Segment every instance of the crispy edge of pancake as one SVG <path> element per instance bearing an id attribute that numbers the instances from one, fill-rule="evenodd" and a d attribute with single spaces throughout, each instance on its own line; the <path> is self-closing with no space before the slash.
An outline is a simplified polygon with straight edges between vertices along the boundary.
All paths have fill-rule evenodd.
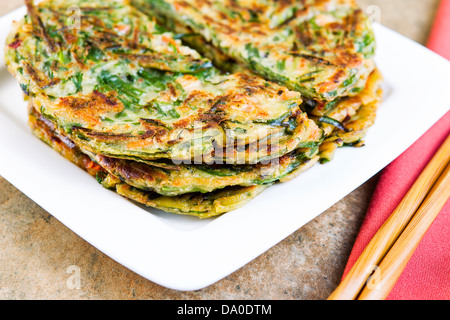
<path id="1" fill-rule="evenodd" d="M 151 166 L 133 161 L 107 157 L 100 155 L 92 155 L 91 158 L 109 173 L 117 177 L 122 181 L 136 188 L 143 190 L 152 191 L 162 195 L 171 196 L 176 196 L 192 192 L 208 193 L 228 187 L 233 186 L 239 186 L 243 187 L 255 185 L 260 185 L 271 184 L 281 180 L 288 176 L 314 159 L 315 155 L 308 157 L 309 149 L 305 152 L 293 152 L 267 164 L 258 164 L 250 166 L 246 165 L 241 168 L 235 166 L 232 168 L 226 167 L 211 167 L 200 164 L 181 167 L 179 171 L 162 170 Z"/>
<path id="2" fill-rule="evenodd" d="M 193 216 L 202 219 L 217 216 L 242 207 L 270 186 L 271 185 L 261 185 L 246 187 L 231 187 L 218 191 L 205 194 L 195 193 L 172 197 L 159 195 L 155 193 L 138 189 L 122 182 L 117 178 L 105 171 L 88 156 L 80 151 L 76 145 L 69 140 L 65 141 L 55 135 L 45 123 L 44 121 L 38 119 L 35 114 L 30 112 L 29 117 L 29 125 L 36 136 L 68 160 L 87 172 L 90 175 L 96 178 L 99 183 L 105 188 L 113 191 L 127 199 L 143 205 L 164 211 L 177 214 Z M 301 169 L 305 170 L 312 166 L 312 161 Z M 291 175 L 298 175 L 301 170 L 299 169 Z M 284 178 L 288 181 L 288 176 Z"/>
<path id="3" fill-rule="evenodd" d="M 319 155 L 321 164 L 332 160 L 337 149 L 344 146 L 359 147 L 364 146 L 364 139 L 368 131 L 375 123 L 378 109 L 382 101 L 383 93 L 381 86 L 383 78 L 379 70 L 375 70 L 369 78 L 366 88 L 360 97 L 360 106 L 356 109 L 351 109 L 351 111 L 346 113 L 345 117 L 342 121 L 343 129 L 337 128 L 332 129 L 319 147 Z M 343 113 L 339 110 L 336 112 L 342 116 Z"/>
<path id="4" fill-rule="evenodd" d="M 283 179 L 302 168 L 308 166 L 308 162 L 316 162 L 318 146 L 297 149 L 279 158 L 267 162 L 250 165 L 215 165 L 211 166 L 201 163 L 174 165 L 176 169 L 171 169 L 168 163 L 161 164 L 157 162 L 146 163 L 135 160 L 116 158 L 90 152 L 86 150 L 69 137 L 65 132 L 44 116 L 38 113 L 36 108 L 31 108 L 32 116 L 38 117 L 39 121 L 44 122 L 48 130 L 52 131 L 53 135 L 72 146 L 77 146 L 81 152 L 88 156 L 105 171 L 125 183 L 138 189 L 154 192 L 166 196 L 177 196 L 188 193 L 207 193 L 233 186 L 247 187 L 257 185 L 272 184 Z M 30 99 L 30 104 L 33 104 L 33 99 Z"/>
<path id="5" fill-rule="evenodd" d="M 117 185 L 116 190 L 118 193 L 128 198 L 151 207 L 163 207 L 174 213 L 193 215 L 200 218 L 208 218 L 220 215 L 227 212 L 241 208 L 268 188 L 274 184 L 247 186 L 249 187 L 228 187 L 211 193 L 201 194 L 187 194 L 175 197 L 162 196 L 156 199 L 152 199 L 148 192 L 135 188 L 127 184 L 123 183 Z M 316 156 L 311 160 L 300 166 L 294 171 L 280 180 L 280 183 L 285 183 L 297 177 L 302 173 L 314 166 L 318 161 L 320 157 Z"/>

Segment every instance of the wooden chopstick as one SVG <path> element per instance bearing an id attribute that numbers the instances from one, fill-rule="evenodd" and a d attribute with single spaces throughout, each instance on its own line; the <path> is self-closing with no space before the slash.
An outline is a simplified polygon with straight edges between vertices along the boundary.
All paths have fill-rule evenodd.
<path id="1" fill-rule="evenodd" d="M 405 229 L 378 266 L 378 273 L 376 278 L 370 285 L 366 285 L 358 297 L 358 300 L 380 300 L 384 299 L 388 296 L 423 237 L 450 197 L 450 165 L 447 166 L 443 173 L 434 186 Z"/>
<path id="2" fill-rule="evenodd" d="M 346 276 L 335 290 L 329 297 L 328 300 L 352 300 L 356 299 L 374 270 L 378 266 L 382 259 L 393 245 L 405 228 L 425 198 L 427 194 L 450 161 L 450 135 L 445 141 L 419 176 L 411 188 L 391 215 L 374 236 Z"/>

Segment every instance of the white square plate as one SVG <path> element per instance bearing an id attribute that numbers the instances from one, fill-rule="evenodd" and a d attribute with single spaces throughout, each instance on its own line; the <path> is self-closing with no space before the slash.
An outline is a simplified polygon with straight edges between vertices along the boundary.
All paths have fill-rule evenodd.
<path id="1" fill-rule="evenodd" d="M 113 259 L 142 276 L 165 287 L 178 290 L 197 290 L 218 281 L 246 264 L 291 234 L 368 180 L 403 152 L 449 110 L 448 93 L 450 89 L 450 63 L 419 45 L 377 24 L 376 33 L 378 42 L 377 63 L 386 80 L 386 94 L 375 125 L 368 132 L 365 148 L 345 148 L 338 150 L 334 160 L 326 165 L 317 165 L 293 181 L 271 187 L 245 207 L 213 219 L 204 220 L 160 212 L 138 206 L 112 192 L 102 188 L 93 178 L 66 160 L 32 135 L 27 125 L 27 107 L 18 84 L 5 70 L 2 51 L 0 55 L 0 174 L 16 187 L 78 235 Z M 20 19 L 26 11 L 21 8 L 0 19 L 0 41 L 2 47 L 12 21 Z"/>

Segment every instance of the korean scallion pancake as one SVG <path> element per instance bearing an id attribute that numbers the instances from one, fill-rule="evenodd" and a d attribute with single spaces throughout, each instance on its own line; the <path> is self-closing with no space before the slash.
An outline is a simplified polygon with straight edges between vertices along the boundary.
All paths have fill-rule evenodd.
<path id="1" fill-rule="evenodd" d="M 232 186 L 269 185 L 281 180 L 300 169 L 304 170 L 314 165 L 319 158 L 317 154 L 319 148 L 298 149 L 282 157 L 265 164 L 260 163 L 253 165 L 232 165 L 182 164 L 171 167 L 167 164 L 159 163 L 155 161 L 148 163 L 109 157 L 85 151 L 77 146 L 79 150 L 87 155 L 104 170 L 121 181 L 144 191 L 152 191 L 162 195 L 171 196 L 195 192 L 206 193 Z M 35 108 L 31 108 L 30 118 L 33 117 L 45 124 L 47 131 L 70 145 L 77 145 L 50 121 L 38 113 Z"/>
<path id="2" fill-rule="evenodd" d="M 352 119 L 357 112 L 362 108 L 374 102 L 378 103 L 381 101 L 383 92 L 381 85 L 382 85 L 383 78 L 379 70 L 375 69 L 370 75 L 365 87 L 358 95 L 351 97 L 345 97 L 338 100 L 332 108 L 326 108 L 326 105 L 316 106 L 309 116 L 324 130 L 324 136 L 327 137 L 336 129 L 343 131 L 354 131 L 355 128 L 346 127 L 345 123 Z M 372 117 L 376 118 L 376 112 L 374 112 Z M 364 127 L 368 127 L 366 124 Z"/>
<path id="3" fill-rule="evenodd" d="M 360 147 L 364 145 L 364 139 L 369 128 L 373 126 L 376 120 L 377 112 L 382 100 L 383 90 L 381 86 L 383 77 L 377 68 L 370 76 L 367 82 L 366 87 L 361 93 L 354 97 L 344 99 L 338 103 L 336 107 L 326 112 L 323 112 L 323 116 L 317 117 L 316 120 L 323 129 L 325 133 L 325 138 L 319 148 L 319 156 L 322 163 L 332 160 L 336 149 L 343 146 L 347 146 Z"/>
<path id="4" fill-rule="evenodd" d="M 309 117 L 315 121 L 320 127 L 324 129 L 324 140 L 320 147 L 320 162 L 327 162 L 331 160 L 336 149 L 343 146 L 361 146 L 366 133 L 375 120 L 377 107 L 381 101 L 382 95 L 381 85 L 383 78 L 379 70 L 376 67 L 370 74 L 363 89 L 358 88 L 356 95 L 339 97 L 332 101 L 325 101 L 310 99 L 304 101 L 301 106 L 302 110 L 308 113 Z M 152 10 L 150 6 L 146 6 L 142 0 L 136 0 L 135 5 L 143 9 L 146 13 L 155 18 L 167 28 L 177 33 L 177 37 L 182 39 L 184 43 L 197 50 L 210 59 L 221 69 L 233 72 L 243 72 L 251 74 L 254 72 L 244 65 L 238 62 L 210 43 L 202 36 L 196 33 L 189 27 L 183 24 L 179 21 L 171 20 L 169 17 L 155 14 L 156 10 Z M 363 129 L 356 131 L 349 132 L 349 127 L 353 127 L 356 122 L 360 128 L 363 120 L 354 120 L 355 113 L 363 113 L 358 111 L 363 105 L 365 110 L 371 106 L 377 106 L 371 108 L 370 121 L 364 121 Z M 344 127 L 351 119 L 352 125 L 344 129 Z M 365 117 L 362 119 L 369 119 Z"/>
<path id="5" fill-rule="evenodd" d="M 348 96 L 339 97 L 331 101 L 325 101 L 316 99 L 308 99 L 303 102 L 301 107 L 318 125 L 324 129 L 324 141 L 320 148 L 321 162 L 326 162 L 332 159 L 332 155 L 337 148 L 344 145 L 359 146 L 363 144 L 362 140 L 370 126 L 368 124 L 374 122 L 366 121 L 365 129 L 357 132 L 345 133 L 345 142 L 336 135 L 343 135 L 343 122 L 348 121 L 359 109 L 363 104 L 368 105 L 375 101 L 379 104 L 382 92 L 379 90 L 382 80 L 382 75 L 376 67 L 370 74 L 364 87 L 361 92 L 363 80 L 355 92 Z M 221 69 L 233 72 L 245 72 L 250 74 L 255 73 L 242 63 L 237 61 L 223 51 L 206 41 L 204 37 L 194 32 L 190 27 L 178 20 L 174 20 L 167 16 L 156 14 L 157 10 L 153 10 L 149 5 L 142 0 L 135 0 L 134 4 L 139 7 L 145 12 L 156 19 L 167 28 L 177 33 L 177 37 L 183 40 L 184 43 L 200 52 L 211 60 Z M 288 2 L 277 2 L 273 3 L 274 7 L 291 4 L 291 7 L 284 7 L 289 12 L 288 8 L 292 8 L 296 5 Z M 367 50 L 373 50 L 374 43 L 368 44 Z M 372 117 L 376 118 L 376 108 L 373 108 Z M 333 137 L 328 137 L 333 133 Z"/>
<path id="6" fill-rule="evenodd" d="M 123 183 L 116 185 L 116 192 L 125 197 L 138 203 L 165 211 L 178 214 L 194 216 L 202 219 L 209 218 L 243 207 L 270 186 L 262 185 L 246 187 L 231 187 L 210 193 L 204 194 L 200 193 L 180 195 L 175 197 L 161 196 L 154 193 L 143 191 L 126 184 Z"/>
<path id="7" fill-rule="evenodd" d="M 298 1 L 290 0 L 284 1 L 268 0 L 264 1 L 248 0 L 131 0 L 132 4 L 144 12 L 164 21 L 167 27 L 177 27 L 181 30 L 190 30 L 194 34 L 199 34 L 204 38 L 204 42 L 209 43 L 224 54 L 264 77 L 300 92 L 307 98 L 322 101 L 332 101 L 339 97 L 354 94 L 362 89 L 369 74 L 374 68 L 373 56 L 375 51 L 375 38 L 370 22 L 354 0 L 314 0 Z"/>
<path id="8" fill-rule="evenodd" d="M 138 162 L 96 155 L 92 158 L 111 174 L 128 184 L 142 190 L 153 191 L 159 194 L 170 196 L 196 192 L 206 193 L 225 188 L 229 186 L 240 186 L 269 185 L 279 181 L 300 168 L 309 167 L 316 163 L 319 157 L 315 156 L 309 159 L 307 152 L 301 152 L 297 150 L 269 164 L 243 165 L 223 165 L 215 166 L 199 164 L 200 165 L 180 165 L 180 170 L 166 170 Z"/>
<path id="9" fill-rule="evenodd" d="M 81 168 L 97 179 L 98 182 L 104 187 L 114 191 L 128 199 L 144 205 L 168 212 L 185 215 L 189 215 L 201 218 L 207 218 L 219 215 L 241 207 L 245 205 L 272 184 L 256 185 L 245 187 L 229 187 L 209 193 L 191 193 L 178 196 L 166 196 L 136 188 L 122 181 L 114 175 L 112 175 L 79 149 L 72 141 L 59 135 L 48 125 L 48 121 L 44 121 L 36 112 L 30 112 L 29 123 L 32 130 L 35 135 L 62 155 L 67 159 Z M 289 180 L 308 168 L 311 164 L 305 164 L 289 174 L 281 180 L 285 181 Z"/>
<path id="10" fill-rule="evenodd" d="M 136 158 L 149 160 L 162 158 L 184 161 L 201 159 L 205 162 L 224 161 L 228 163 L 254 163 L 282 156 L 299 147 L 307 146 L 322 139 L 322 130 L 299 109 L 302 102 L 301 94 L 261 78 L 244 73 L 226 74 L 214 68 L 209 60 L 203 58 L 195 51 L 182 45 L 146 15 L 121 1 L 47 0 L 35 6 L 28 0 L 28 13 L 24 19 L 16 23 L 7 40 L 5 60 L 10 71 L 17 79 L 25 93 L 33 98 L 34 106 L 44 115 L 66 131 L 71 139 L 84 148 L 92 152 L 109 156 Z M 79 9 L 79 24 L 67 24 L 74 19 L 67 10 L 70 5 Z"/>

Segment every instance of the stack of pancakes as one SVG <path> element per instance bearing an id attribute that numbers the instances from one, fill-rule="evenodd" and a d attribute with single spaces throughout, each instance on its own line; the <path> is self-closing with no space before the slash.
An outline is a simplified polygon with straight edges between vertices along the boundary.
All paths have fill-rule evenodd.
<path id="1" fill-rule="evenodd" d="M 301 108 L 324 129 L 325 138 L 320 150 L 321 163 L 332 160 L 335 149 L 342 146 L 362 146 L 364 137 L 369 127 L 373 125 L 382 95 L 380 87 L 382 79 L 373 59 L 375 54 L 376 42 L 371 22 L 354 0 L 192 0 L 131 0 L 132 5 L 138 8 L 178 35 L 185 43 L 213 61 L 215 65 L 230 72 L 249 71 L 302 94 L 303 104 Z"/>
<path id="2" fill-rule="evenodd" d="M 336 148 L 346 145 L 361 146 L 367 129 L 373 124 L 381 97 L 381 76 L 373 64 L 374 37 L 367 19 L 352 1 L 178 1 L 146 0 L 126 1 L 48 0 L 36 5 L 27 0 L 28 13 L 23 20 L 15 23 L 6 43 L 6 61 L 10 72 L 16 77 L 29 102 L 29 123 L 34 133 L 54 149 L 95 177 L 104 186 L 133 201 L 169 212 L 192 215 L 203 218 L 219 215 L 242 206 L 271 185 L 292 179 L 316 163 L 330 161 Z"/>

